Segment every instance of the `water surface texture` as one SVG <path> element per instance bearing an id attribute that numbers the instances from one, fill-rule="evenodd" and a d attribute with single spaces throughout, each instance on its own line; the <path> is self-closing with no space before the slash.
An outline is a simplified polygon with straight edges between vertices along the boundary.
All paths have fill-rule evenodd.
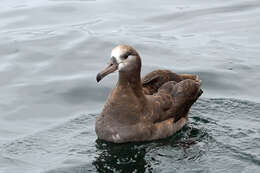
<path id="1" fill-rule="evenodd" d="M 260 172 L 260 29 L 260 0 L 254 0 L 163 0 L 159 1 L 151 0 L 137 1 L 89 0 L 2 0 L 0 6 L 0 130 L 0 173 L 75 173 L 100 172 L 203 172 L 256 173 Z M 139 50 L 143 63 L 142 74 L 158 68 L 169 69 L 179 73 L 191 73 L 198 74 L 203 82 L 204 94 L 194 106 L 190 114 L 189 124 L 177 134 L 167 139 L 146 143 L 121 144 L 117 145 L 97 140 L 94 130 L 95 118 L 101 111 L 107 97 L 117 80 L 117 74 L 110 75 L 97 84 L 94 77 L 104 66 L 110 57 L 110 50 L 118 44 L 128 44 Z"/>

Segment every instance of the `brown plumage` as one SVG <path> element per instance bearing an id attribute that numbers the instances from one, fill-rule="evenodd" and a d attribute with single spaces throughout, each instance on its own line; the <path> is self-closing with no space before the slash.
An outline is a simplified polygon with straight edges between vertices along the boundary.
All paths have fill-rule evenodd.
<path id="1" fill-rule="evenodd" d="M 96 132 L 99 138 L 108 141 L 118 143 L 138 141 L 148 141 L 167 137 L 173 134 L 182 128 L 186 124 L 188 113 L 192 105 L 203 92 L 200 88 L 201 82 L 196 75 L 191 75 L 187 74 L 179 75 L 168 70 L 157 70 L 148 74 L 141 80 L 140 76 L 141 68 L 141 59 L 138 53 L 131 46 L 121 45 L 112 50 L 111 59 L 107 67 L 97 75 L 97 81 L 100 81 L 104 77 L 110 73 L 117 70 L 119 71 L 119 79 L 115 87 L 110 94 L 101 114 L 97 117 L 96 124 Z"/>
<path id="2" fill-rule="evenodd" d="M 151 95 L 157 92 L 160 87 L 165 83 L 169 81 L 173 81 L 177 83 L 183 80 L 187 79 L 191 79 L 197 81 L 199 81 L 197 75 L 187 74 L 181 74 L 179 75 L 169 70 L 156 70 L 149 73 L 145 76 L 142 79 L 142 84 L 144 92 L 144 94 Z"/>

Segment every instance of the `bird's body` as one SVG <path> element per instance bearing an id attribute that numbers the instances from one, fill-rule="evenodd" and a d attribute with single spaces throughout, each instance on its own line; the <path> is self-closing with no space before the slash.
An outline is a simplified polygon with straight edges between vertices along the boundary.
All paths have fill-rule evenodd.
<path id="1" fill-rule="evenodd" d="M 96 124 L 96 132 L 99 138 L 108 141 L 116 143 L 139 141 L 148 141 L 158 139 L 165 138 L 173 134 L 182 128 L 187 123 L 187 116 L 191 106 L 198 98 L 202 94 L 202 90 L 200 88 L 200 82 L 196 75 L 179 75 L 167 70 L 157 70 L 150 73 L 141 80 L 140 74 L 141 70 L 141 59 L 137 52 L 130 46 L 123 46 L 121 45 L 112 50 L 112 58 L 107 68 L 97 75 L 97 80 L 99 81 L 106 75 L 118 69 L 119 69 L 119 79 L 115 87 L 110 94 L 108 98 L 101 114 L 97 117 Z"/>

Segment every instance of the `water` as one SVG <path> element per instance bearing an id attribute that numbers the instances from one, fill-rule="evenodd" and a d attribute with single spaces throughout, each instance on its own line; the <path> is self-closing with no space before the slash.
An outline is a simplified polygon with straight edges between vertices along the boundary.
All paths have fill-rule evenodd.
<path id="1" fill-rule="evenodd" d="M 207 1 L 203 0 L 150 1 L 78 0 L 2 0 L 0 14 L 0 63 L 0 173 L 30 173 L 139 172 L 246 172 L 260 172 L 260 87 L 260 2 L 256 0 Z M 194 73 L 199 75 L 203 82 L 204 94 L 194 106 L 190 114 L 190 122 L 183 130 L 168 139 L 145 143 L 124 144 L 116 145 L 96 140 L 94 129 L 95 118 L 100 112 L 107 97 L 117 80 L 117 74 L 108 76 L 98 85 L 95 80 L 95 76 L 108 60 L 111 49 L 119 44 L 129 44 L 136 48 L 141 55 L 143 63 L 142 74 L 158 68 L 169 69 L 181 73 Z"/>

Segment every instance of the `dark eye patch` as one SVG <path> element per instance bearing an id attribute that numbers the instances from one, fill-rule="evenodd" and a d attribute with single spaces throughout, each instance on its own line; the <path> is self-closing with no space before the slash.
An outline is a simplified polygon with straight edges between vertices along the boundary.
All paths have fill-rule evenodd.
<path id="1" fill-rule="evenodd" d="M 124 53 L 124 54 L 119 57 L 124 60 L 128 58 L 129 55 L 131 55 L 131 52 L 128 52 Z"/>

